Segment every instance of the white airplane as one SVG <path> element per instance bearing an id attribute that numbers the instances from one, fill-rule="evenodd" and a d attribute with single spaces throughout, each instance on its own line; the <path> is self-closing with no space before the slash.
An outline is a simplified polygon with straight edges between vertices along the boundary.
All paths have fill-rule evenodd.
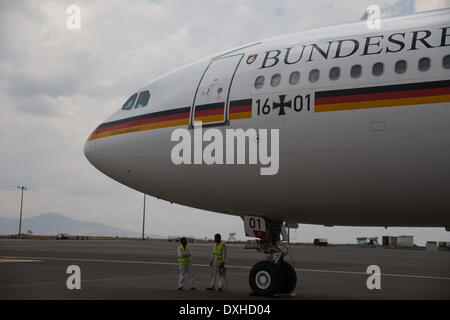
<path id="1" fill-rule="evenodd" d="M 127 186 L 158 198 L 183 205 L 243 217 L 247 235 L 261 238 L 256 248 L 270 255 L 271 260 L 257 263 L 250 272 L 249 283 L 255 295 L 271 295 L 278 292 L 291 292 L 296 287 L 296 273 L 283 259 L 286 253 L 279 240 L 286 227 L 296 227 L 297 223 L 326 225 L 365 226 L 450 227 L 450 9 L 382 19 L 380 29 L 369 29 L 364 21 L 317 29 L 261 41 L 205 58 L 166 74 L 133 92 L 130 98 L 91 134 L 83 150 L 87 159 L 101 172 Z M 269 147 L 259 143 L 263 140 L 274 147 L 278 141 L 278 163 L 263 162 L 260 154 L 260 164 L 245 159 L 244 164 L 232 165 L 218 147 L 211 153 L 212 138 L 230 129 L 244 129 L 247 142 L 244 149 L 250 159 L 251 145 L 256 143 L 260 151 Z M 208 157 L 191 159 L 191 151 L 186 149 L 178 154 L 185 162 L 173 162 L 173 152 L 182 139 L 173 135 L 178 128 L 194 135 L 193 153 L 210 153 Z M 204 137 L 194 134 L 197 120 L 202 122 Z M 278 129 L 278 136 L 264 137 L 265 130 Z M 232 159 L 243 155 L 239 148 L 236 156 L 232 151 Z M 270 172 L 262 175 L 262 169 Z"/>

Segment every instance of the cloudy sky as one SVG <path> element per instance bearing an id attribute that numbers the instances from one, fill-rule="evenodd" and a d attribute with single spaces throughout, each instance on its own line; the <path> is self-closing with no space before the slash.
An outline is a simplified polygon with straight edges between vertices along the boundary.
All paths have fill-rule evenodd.
<path id="1" fill-rule="evenodd" d="M 383 15 L 389 16 L 450 7 L 450 0 L 319 0 L 315 1 L 285 0 L 198 0 L 62 1 L 38 1 L 0 0 L 0 217 L 18 218 L 20 197 L 17 185 L 25 185 L 30 189 L 25 194 L 24 217 L 31 217 L 47 212 L 57 212 L 78 220 L 99 222 L 139 233 L 141 229 L 143 195 L 113 181 L 92 167 L 85 158 L 82 151 L 87 137 L 97 125 L 119 107 L 136 88 L 159 75 L 192 61 L 226 49 L 269 37 L 300 31 L 322 26 L 358 20 L 369 5 L 381 6 Z M 148 233 L 163 235 L 180 234 L 211 237 L 216 232 L 224 233 L 237 232 L 239 238 L 244 238 L 243 226 L 240 218 L 217 214 L 174 205 L 149 197 L 146 229 Z M 303 225 L 296 233 L 296 240 L 310 241 L 315 237 L 326 237 L 333 242 L 355 242 L 354 238 L 361 235 L 414 234 L 417 242 L 422 244 L 426 240 L 450 240 L 450 235 L 441 229 L 365 228 L 324 227 Z M 69 30 L 66 25 L 68 17 L 66 10 L 73 3 L 81 8 L 81 30 Z"/>

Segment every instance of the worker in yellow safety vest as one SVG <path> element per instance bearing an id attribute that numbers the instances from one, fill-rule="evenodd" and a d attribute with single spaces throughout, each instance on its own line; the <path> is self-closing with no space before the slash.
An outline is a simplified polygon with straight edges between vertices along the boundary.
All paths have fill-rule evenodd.
<path id="1" fill-rule="evenodd" d="M 224 286 L 225 266 L 226 261 L 227 263 L 227 255 L 225 243 L 221 241 L 221 235 L 216 233 L 215 238 L 215 244 L 214 244 L 211 258 L 210 263 L 211 269 L 211 280 L 210 287 L 207 288 L 207 290 L 215 290 L 217 287 L 219 291 L 222 291 Z"/>
<path id="2" fill-rule="evenodd" d="M 187 274 L 188 275 L 190 284 L 190 289 L 195 290 L 194 284 L 194 280 L 192 266 L 192 257 L 189 245 L 187 243 L 187 239 L 184 237 L 180 239 L 181 244 L 179 246 L 177 250 L 179 269 L 179 273 L 178 290 L 182 290 L 184 285 L 184 280 Z"/>

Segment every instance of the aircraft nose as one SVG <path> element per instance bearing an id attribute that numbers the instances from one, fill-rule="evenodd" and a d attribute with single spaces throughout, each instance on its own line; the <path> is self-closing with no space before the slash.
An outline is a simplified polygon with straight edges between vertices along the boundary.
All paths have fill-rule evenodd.
<path id="1" fill-rule="evenodd" d="M 94 161 L 95 161 L 96 147 L 96 141 L 94 140 L 87 140 L 85 144 L 83 149 L 84 153 L 85 156 L 90 163 L 95 166 Z"/>

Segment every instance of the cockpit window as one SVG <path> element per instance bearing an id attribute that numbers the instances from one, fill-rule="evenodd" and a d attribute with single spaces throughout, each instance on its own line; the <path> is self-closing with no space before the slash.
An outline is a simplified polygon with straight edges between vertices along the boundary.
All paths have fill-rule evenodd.
<path id="1" fill-rule="evenodd" d="M 134 94 L 126 101 L 122 107 L 123 110 L 130 110 L 133 106 L 137 97 L 137 93 Z"/>
<path id="2" fill-rule="evenodd" d="M 136 104 L 135 108 L 139 108 L 147 106 L 148 102 L 150 98 L 150 94 L 149 91 L 144 91 L 140 93 L 137 101 Z"/>

